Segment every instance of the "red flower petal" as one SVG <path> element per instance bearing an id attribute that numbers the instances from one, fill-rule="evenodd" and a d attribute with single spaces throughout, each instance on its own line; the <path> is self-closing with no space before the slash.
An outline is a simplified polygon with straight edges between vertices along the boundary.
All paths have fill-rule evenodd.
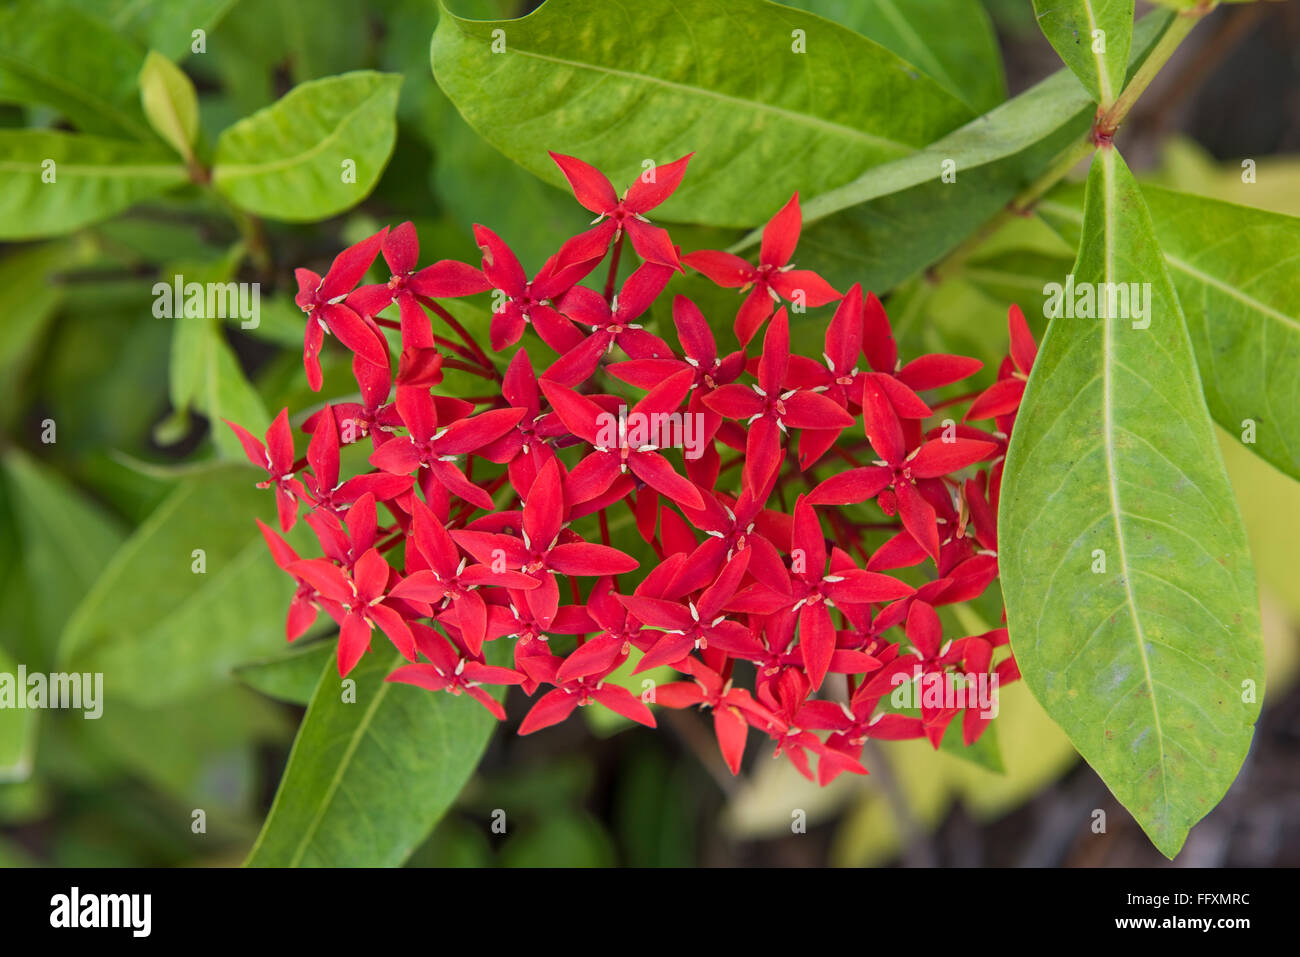
<path id="1" fill-rule="evenodd" d="M 961 380 L 977 372 L 984 364 L 977 359 L 957 355 L 929 354 L 920 357 L 906 364 L 898 373 L 898 378 L 915 391 L 940 388 Z"/>
<path id="2" fill-rule="evenodd" d="M 640 174 L 626 192 L 624 203 L 624 208 L 632 212 L 643 213 L 661 204 L 675 191 L 685 173 L 687 165 L 694 154 L 693 152 L 671 163 L 649 169 Z M 647 183 L 647 176 L 651 177 Z"/>
<path id="3" fill-rule="evenodd" d="M 757 271 L 749 262 L 730 253 L 714 250 L 700 250 L 681 257 L 681 262 L 702 273 L 716 284 L 725 288 L 737 288 L 754 281 Z"/>
<path id="4" fill-rule="evenodd" d="M 619 203 L 617 193 L 607 177 L 593 166 L 572 156 L 550 152 L 548 153 L 563 173 L 579 203 L 592 212 L 604 214 L 611 212 Z"/>
<path id="5" fill-rule="evenodd" d="M 777 267 L 785 266 L 792 257 L 798 242 L 801 228 L 801 213 L 797 191 L 783 207 L 765 225 L 763 229 L 759 260 L 761 264 Z"/>

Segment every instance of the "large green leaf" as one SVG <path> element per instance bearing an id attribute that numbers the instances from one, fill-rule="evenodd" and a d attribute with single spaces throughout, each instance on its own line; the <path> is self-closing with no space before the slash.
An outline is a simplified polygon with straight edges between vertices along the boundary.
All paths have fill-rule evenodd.
<path id="1" fill-rule="evenodd" d="M 1034 0 L 1033 5 L 1041 29 L 1054 48 L 1092 97 L 1104 107 L 1109 107 L 1120 94 L 1124 82 L 1134 17 L 1134 0 Z"/>
<path id="2" fill-rule="evenodd" d="M 284 616 L 294 582 L 276 568 L 254 523 L 254 515 L 273 523 L 274 506 L 270 491 L 254 488 L 259 473 L 244 467 L 220 467 L 190 476 L 178 485 L 118 551 L 68 623 L 61 640 L 61 657 L 78 669 L 111 672 L 113 693 L 147 707 L 171 702 L 228 676 L 233 666 L 284 647 Z M 201 548 L 203 565 L 195 565 Z"/>
<path id="3" fill-rule="evenodd" d="M 0 101 L 45 105 L 57 111 L 85 133 L 125 134 L 142 139 L 153 138 L 138 103 L 135 82 L 145 51 L 115 30 L 80 12 L 37 0 L 23 0 L 0 9 Z"/>
<path id="4" fill-rule="evenodd" d="M 824 16 L 875 40 L 927 74 L 977 112 L 987 111 L 1005 99 L 1006 91 L 1001 56 L 992 23 L 980 0 L 779 0 L 784 4 Z"/>
<path id="5" fill-rule="evenodd" d="M 1203 396 L 1185 323 L 1141 195 L 1124 162 L 1112 148 L 1098 152 L 1089 178 L 1082 238 L 1073 273 L 1075 283 L 1150 283 L 1147 318 L 1053 319 L 1039 353 L 1012 437 L 1002 489 L 999 558 L 1012 645 L 1028 686 L 1161 851 L 1172 858 L 1192 825 L 1211 809 L 1231 784 L 1249 748 L 1264 679 L 1258 602 L 1248 546 Z"/>
<path id="6" fill-rule="evenodd" d="M 359 71 L 300 84 L 274 104 L 224 130 L 217 143 L 213 172 L 214 186 L 242 208 L 276 219 L 298 222 L 324 218 L 356 205 L 370 193 L 391 155 L 396 135 L 395 111 L 402 78 L 398 75 Z"/>
<path id="7" fill-rule="evenodd" d="M 815 198 L 804 206 L 805 227 L 799 246 L 801 265 L 813 265 L 834 284 L 856 282 L 882 293 L 934 263 L 982 225 L 1079 142 L 1090 126 L 1096 107 L 1068 71 L 1062 70 L 992 111 L 908 157 L 871 169 L 853 182 Z M 1171 23 L 1172 15 L 1161 11 L 1144 17 L 1134 33 L 1131 68 L 1135 70 Z M 943 182 L 944 161 L 952 162 L 956 181 Z M 740 243 L 741 247 L 757 244 L 757 230 Z"/>
<path id="8" fill-rule="evenodd" d="M 153 145 L 57 131 L 0 130 L 0 173 L 6 185 L 0 195 L 0 240 L 26 239 L 59 234 L 111 216 L 138 201 L 187 181 L 186 168 L 161 144 Z"/>
<path id="9" fill-rule="evenodd" d="M 247 862 L 251 866 L 399 866 L 427 836 L 475 768 L 497 721 L 480 705 L 466 696 L 455 697 L 383 680 L 403 659 L 382 636 L 377 636 L 372 650 L 348 676 L 355 684 L 355 700 L 347 700 L 333 660 L 327 661 L 297 737 L 272 808 Z"/>
<path id="10" fill-rule="evenodd" d="M 1145 185 L 1143 189 L 1159 242 L 1185 313 L 1208 405 L 1216 421 L 1239 440 L 1250 439 L 1249 448 L 1294 478 L 1300 478 L 1300 380 L 1295 371 L 1300 361 L 1300 285 L 1295 280 L 1295 265 L 1300 258 L 1300 218 L 1293 217 Z M 1054 193 L 1040 211 L 1068 239 L 1076 235 L 1082 218 L 1077 189 L 1065 188 Z"/>
<path id="11" fill-rule="evenodd" d="M 551 183 L 564 183 L 547 150 L 577 155 L 605 171 L 620 189 L 643 172 L 642 159 L 663 163 L 695 150 L 688 177 L 659 212 L 663 219 L 733 226 L 756 226 L 798 190 L 808 197 L 851 181 L 873 165 L 904 156 L 970 119 L 970 109 L 884 47 L 827 20 L 762 0 L 610 0 L 596 6 L 579 0 L 551 0 L 521 20 L 469 21 L 444 12 L 434 36 L 432 56 L 436 79 L 471 125 L 502 152 Z M 800 30 L 807 52 L 795 52 L 800 39 Z"/>

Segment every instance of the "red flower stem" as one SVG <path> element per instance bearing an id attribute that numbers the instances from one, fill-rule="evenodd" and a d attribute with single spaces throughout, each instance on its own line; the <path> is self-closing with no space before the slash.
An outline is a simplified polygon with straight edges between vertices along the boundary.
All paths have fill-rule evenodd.
<path id="1" fill-rule="evenodd" d="M 433 338 L 436 344 L 449 351 L 453 352 L 474 363 L 479 364 L 479 359 L 475 354 L 460 344 L 450 339 L 435 334 Z M 374 320 L 376 324 L 382 327 L 397 330 L 401 330 L 401 323 L 395 320 L 384 319 L 376 317 Z"/>
<path id="2" fill-rule="evenodd" d="M 607 303 L 612 306 L 619 262 L 624 238 L 624 231 L 620 229 L 614 242 L 612 255 L 603 295 Z"/>
<path id="3" fill-rule="evenodd" d="M 436 314 L 455 331 L 465 344 L 474 354 L 485 370 L 491 370 L 493 379 L 498 377 L 494 366 L 487 355 L 458 321 L 444 308 L 435 301 L 419 295 L 418 300 L 427 308 Z"/>
<path id="4" fill-rule="evenodd" d="M 456 359 L 446 358 L 442 362 L 443 368 L 448 368 L 457 369 L 490 381 L 494 381 L 496 377 L 495 373 L 490 374 L 484 370 L 477 364 L 473 364 Z"/>
<path id="5" fill-rule="evenodd" d="M 607 509 L 602 509 L 598 514 L 599 523 L 602 542 L 605 546 L 610 546 L 611 539 L 607 516 Z"/>
<path id="6" fill-rule="evenodd" d="M 961 403 L 974 398 L 981 394 L 981 391 L 972 391 L 934 404 L 930 407 L 936 411 L 940 409 Z"/>
<path id="7" fill-rule="evenodd" d="M 406 536 L 404 532 L 399 531 L 387 539 L 381 542 L 375 546 L 381 553 L 390 550 L 397 545 L 401 543 L 405 540 Z"/>
<path id="8" fill-rule="evenodd" d="M 453 352 L 472 362 L 478 363 L 478 358 L 472 352 L 453 340 L 435 334 L 433 337 L 436 344 L 441 346 L 445 349 Z"/>
<path id="9" fill-rule="evenodd" d="M 861 461 L 844 449 L 838 446 L 832 446 L 832 451 L 841 458 L 848 462 L 855 467 L 864 467 Z"/>

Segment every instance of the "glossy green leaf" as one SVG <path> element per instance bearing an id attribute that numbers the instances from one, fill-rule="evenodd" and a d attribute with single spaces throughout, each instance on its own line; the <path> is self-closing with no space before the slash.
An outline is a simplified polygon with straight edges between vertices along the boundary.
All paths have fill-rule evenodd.
<path id="1" fill-rule="evenodd" d="M 152 139 L 137 99 L 135 81 L 144 57 L 144 50 L 108 26 L 77 11 L 37 0 L 22 0 L 0 8 L 0 101 L 45 105 L 59 112 L 83 132 L 108 135 L 123 134 L 139 139 Z"/>
<path id="2" fill-rule="evenodd" d="M 551 184 L 565 183 L 546 151 L 574 154 L 602 169 L 620 190 L 642 172 L 643 158 L 663 163 L 695 151 L 688 176 L 658 212 L 662 219 L 746 227 L 766 220 L 796 190 L 809 197 L 850 181 L 875 164 L 905 156 L 971 118 L 969 108 L 885 48 L 827 20 L 761 0 L 612 0 L 597 6 L 576 0 L 552 0 L 521 20 L 469 21 L 444 13 L 434 37 L 432 55 L 435 78 L 470 124 L 501 151 Z M 629 153 L 627 136 L 607 135 L 614 127 L 636 136 L 636 153 Z"/>
<path id="3" fill-rule="evenodd" d="M 1095 104 L 1064 69 L 978 119 L 911 156 L 872 169 L 850 184 L 815 198 L 803 206 L 805 226 L 800 242 L 799 259 L 817 263 L 818 271 L 836 284 L 859 282 L 878 292 L 888 290 L 934 263 L 1000 211 L 1086 134 L 1095 112 Z M 1131 68 L 1136 69 L 1171 23 L 1172 15 L 1160 11 L 1143 18 L 1134 33 Z M 741 249 L 758 244 L 757 230 L 738 245 Z M 956 180 L 944 183 L 945 161 L 949 161 Z"/>
<path id="4" fill-rule="evenodd" d="M 27 239 L 61 234 L 120 212 L 138 201 L 186 182 L 186 169 L 166 147 L 57 131 L 0 130 L 0 173 L 6 186 L 0 193 L 0 240 Z"/>
<path id="5" fill-rule="evenodd" d="M 422 843 L 472 773 L 497 722 L 482 706 L 467 696 L 456 697 L 384 680 L 404 660 L 378 632 L 371 649 L 345 681 L 340 681 L 335 660 L 327 661 L 301 726 L 272 808 L 247 862 L 250 866 L 398 866 Z"/>
<path id="6" fill-rule="evenodd" d="M 1264 680 L 1257 592 L 1248 546 L 1200 387 L 1190 340 L 1140 192 L 1123 160 L 1111 149 L 1098 152 L 1089 179 L 1081 244 L 1073 283 L 1149 283 L 1147 318 L 1054 318 L 1042 343 L 1011 441 L 1002 489 L 999 558 L 1012 645 L 1026 683 L 1164 855 L 1176 855 L 1192 825 L 1214 806 L 1232 782 L 1249 748 Z"/>
<path id="7" fill-rule="evenodd" d="M 997 38 L 988 15 L 979 0 L 779 0 L 783 4 L 823 16 L 867 36 L 912 64 L 979 113 L 989 110 L 1006 98 L 1005 80 Z"/>
<path id="8" fill-rule="evenodd" d="M 401 76 L 359 71 L 300 84 L 274 104 L 224 130 L 217 143 L 213 172 L 214 186 L 242 208 L 275 219 L 298 222 L 324 218 L 356 205 L 372 191 L 392 152 L 396 135 L 395 112 Z"/>
<path id="9" fill-rule="evenodd" d="M 1123 87 L 1134 18 L 1134 0 L 1032 0 L 1036 16 L 1044 35 L 1091 96 L 1104 107 L 1110 106 L 1119 95 Z"/>
<path id="10" fill-rule="evenodd" d="M 140 91 L 142 105 L 149 123 L 158 134 L 182 156 L 190 156 L 198 131 L 198 106 L 195 88 L 187 76 L 166 57 L 155 51 L 150 51 L 140 72 Z"/>
<path id="11" fill-rule="evenodd" d="M 284 616 L 294 587 L 291 579 L 277 569 L 253 520 L 255 516 L 274 524 L 274 505 L 270 491 L 254 488 L 260 473 L 247 467 L 220 467 L 183 479 L 117 552 L 68 623 L 61 640 L 61 658 L 81 670 L 97 670 L 113 674 L 112 692 L 146 707 L 171 702 L 227 677 L 234 666 L 284 648 Z M 303 537 L 290 538 L 301 546 Z"/>
<path id="12" fill-rule="evenodd" d="M 335 660 L 335 641 L 316 641 L 279 655 L 242 664 L 233 669 L 235 676 L 253 689 L 276 699 L 304 706 L 310 702 L 320 680 L 324 664 Z"/>
<path id="13" fill-rule="evenodd" d="M 1143 187 L 1155 230 L 1184 310 L 1208 404 L 1216 422 L 1252 450 L 1289 475 L 1300 479 L 1300 380 L 1295 371 L 1300 359 L 1300 291 L 1293 268 L 1300 245 L 1300 218 L 1153 187 Z M 1053 194 L 1041 213 L 1068 238 L 1076 234 L 1081 216 L 1076 189 L 1062 189 Z"/>

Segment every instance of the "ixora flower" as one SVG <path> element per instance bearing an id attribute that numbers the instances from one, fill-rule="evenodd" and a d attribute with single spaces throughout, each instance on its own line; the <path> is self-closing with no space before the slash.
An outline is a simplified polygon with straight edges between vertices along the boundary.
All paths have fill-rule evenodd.
<path id="1" fill-rule="evenodd" d="M 319 357 L 327 331 L 348 351 L 359 394 L 325 402 L 297 423 L 311 438 L 304 458 L 296 461 L 289 410 L 280 410 L 264 440 L 229 422 L 275 499 L 281 531 L 289 531 L 303 507 L 322 553 L 303 558 L 273 529 L 259 523 L 277 565 L 295 581 L 285 632 L 292 641 L 326 619 L 338 626 L 338 670 L 346 676 L 369 651 L 376 628 L 407 660 L 387 680 L 427 691 L 469 695 L 501 721 L 510 719 L 500 693 L 511 686 L 534 699 L 517 730 L 531 735 L 594 703 L 651 728 L 656 707 L 708 711 L 724 762 L 738 774 L 754 731 L 801 773 L 824 784 L 847 772 L 859 774 L 866 740 L 924 738 L 937 748 L 958 716 L 962 742 L 974 744 L 997 712 L 979 690 L 1019 677 L 1003 628 L 945 638 L 942 608 L 979 599 L 997 577 L 997 511 L 1002 459 L 1036 349 L 1019 309 L 1010 308 L 1010 353 L 993 383 L 974 396 L 942 393 L 982 367 L 963 356 L 922 355 L 903 363 L 883 304 L 855 283 L 842 295 L 815 272 L 790 268 L 801 224 L 797 195 L 765 225 L 756 265 L 718 250 L 681 254 L 667 231 L 646 217 L 680 185 L 690 155 L 641 177 L 620 197 L 603 174 L 578 158 L 552 154 L 581 204 L 598 215 L 593 229 L 556 239 L 555 252 L 531 279 L 501 237 L 476 225 L 481 264 L 442 260 L 423 267 L 413 225 L 385 229 L 339 254 L 324 274 L 298 269 L 298 304 L 307 314 L 303 364 L 313 390 L 323 386 Z M 698 303 L 678 294 L 656 308 L 685 263 L 725 288 L 747 291 L 728 343 Z M 479 295 L 492 297 L 492 315 L 481 343 L 438 300 Z M 836 308 L 815 334 L 792 340 L 786 301 Z M 443 371 L 461 369 L 488 385 L 483 395 L 446 394 Z M 369 468 L 344 476 L 344 448 L 366 437 Z M 623 234 L 640 260 L 616 290 Z M 391 276 L 382 283 L 359 285 L 381 254 Z M 606 260 L 604 292 L 583 283 Z M 917 705 L 898 705 L 896 689 L 914 685 Z M 659 667 L 680 675 L 657 685 L 645 676 Z M 641 422 L 682 423 L 679 429 L 631 427 Z M 939 416 L 963 404 L 961 424 Z M 811 340 L 820 356 L 791 350 Z M 765 323 L 760 350 L 745 353 Z M 971 424 L 993 418 L 996 432 Z"/>
<path id="2" fill-rule="evenodd" d="M 735 319 L 735 333 L 742 346 L 747 345 L 764 322 L 772 315 L 775 304 L 787 299 L 803 298 L 803 305 L 814 307 L 838 300 L 840 296 L 829 283 L 813 271 L 794 269 L 791 260 L 801 232 L 802 219 L 797 191 L 785 206 L 764 226 L 757 267 L 731 253 L 714 250 L 703 250 L 686 255 L 682 261 L 705 275 L 720 286 L 736 288 L 748 293 Z"/>

